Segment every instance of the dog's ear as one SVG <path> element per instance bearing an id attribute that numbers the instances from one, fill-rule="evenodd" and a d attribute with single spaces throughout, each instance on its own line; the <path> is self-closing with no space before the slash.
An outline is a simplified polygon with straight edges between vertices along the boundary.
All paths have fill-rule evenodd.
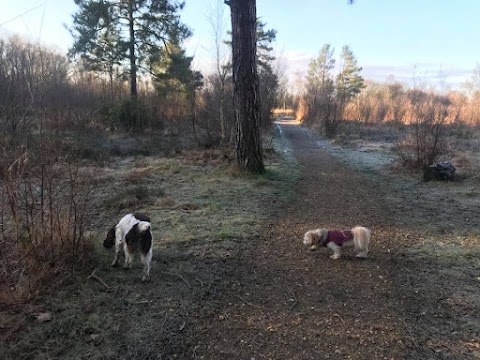
<path id="1" fill-rule="evenodd" d="M 324 229 L 317 229 L 315 232 L 315 241 L 316 245 L 319 245 L 323 243 L 327 239 L 328 235 L 328 230 Z"/>
<path id="2" fill-rule="evenodd" d="M 103 246 L 106 248 L 112 248 L 115 243 L 115 226 L 114 226 L 108 231 L 105 241 L 104 239 Z"/>
<path id="3" fill-rule="evenodd" d="M 329 233 L 327 229 L 321 229 L 321 241 L 326 241 L 328 237 L 328 233 Z"/>

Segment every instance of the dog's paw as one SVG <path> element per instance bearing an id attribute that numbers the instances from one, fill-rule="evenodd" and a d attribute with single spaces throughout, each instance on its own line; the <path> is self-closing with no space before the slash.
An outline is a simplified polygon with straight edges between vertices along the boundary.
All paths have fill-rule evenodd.
<path id="1" fill-rule="evenodd" d="M 330 259 L 336 260 L 340 258 L 340 255 L 338 254 L 334 254 L 330 256 Z"/>
<path id="2" fill-rule="evenodd" d="M 146 282 L 150 280 L 150 277 L 146 275 L 143 276 L 141 281 L 144 282 Z"/>
<path id="3" fill-rule="evenodd" d="M 114 262 L 112 262 L 111 266 L 114 267 L 118 267 L 119 265 L 118 261 Z"/>
<path id="4" fill-rule="evenodd" d="M 313 251 L 317 250 L 317 246 L 316 245 L 312 245 L 310 248 L 311 251 Z"/>

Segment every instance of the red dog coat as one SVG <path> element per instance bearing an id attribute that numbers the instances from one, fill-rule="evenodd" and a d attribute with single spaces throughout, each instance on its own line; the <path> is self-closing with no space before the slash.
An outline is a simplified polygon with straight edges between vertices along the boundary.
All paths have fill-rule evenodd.
<path id="1" fill-rule="evenodd" d="M 328 231 L 327 239 L 322 242 L 323 247 L 324 246 L 328 246 L 326 245 L 330 242 L 334 242 L 337 246 L 342 246 L 345 242 L 353 239 L 353 234 L 350 230 L 345 231 L 335 230 L 331 230 L 333 231 Z"/>

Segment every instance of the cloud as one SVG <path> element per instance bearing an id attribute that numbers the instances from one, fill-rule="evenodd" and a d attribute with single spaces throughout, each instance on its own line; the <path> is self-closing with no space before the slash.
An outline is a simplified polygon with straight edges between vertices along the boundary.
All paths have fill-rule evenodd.
<path id="1" fill-rule="evenodd" d="M 307 52 L 298 50 L 292 50 L 290 51 L 286 51 L 284 54 L 285 58 L 292 62 L 299 62 L 310 61 L 313 57 L 313 55 Z"/>
<path id="2" fill-rule="evenodd" d="M 454 66 L 441 66 L 434 64 L 423 63 L 423 64 L 382 65 L 367 65 L 363 66 L 362 75 L 365 79 L 381 82 L 388 80 L 393 80 L 410 85 L 420 85 L 432 87 L 442 86 L 446 84 L 451 87 L 457 88 L 463 84 L 472 75 L 473 70 Z"/>
<path id="3" fill-rule="evenodd" d="M 451 88 L 460 88 L 471 76 L 473 70 L 452 65 L 442 65 L 431 63 L 408 63 L 404 64 L 383 65 L 371 64 L 362 65 L 362 76 L 367 80 L 371 80 L 376 82 L 397 81 L 410 86 L 414 85 L 432 87 L 447 86 Z M 292 76 L 298 78 L 299 74 L 305 75 L 308 69 L 308 65 L 315 56 L 306 52 L 298 51 L 288 51 L 284 54 L 288 70 L 292 81 Z M 339 71 L 335 68 L 334 73 Z"/>

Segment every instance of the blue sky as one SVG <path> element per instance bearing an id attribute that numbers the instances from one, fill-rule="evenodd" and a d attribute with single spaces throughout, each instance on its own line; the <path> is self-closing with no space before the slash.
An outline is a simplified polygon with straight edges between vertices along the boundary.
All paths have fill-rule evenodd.
<path id="1" fill-rule="evenodd" d="M 316 56 L 323 43 L 330 43 L 339 51 L 343 45 L 350 45 L 363 69 L 363 77 L 381 81 L 392 75 L 397 79 L 412 84 L 413 78 L 436 86 L 440 78 L 453 86 L 457 86 L 469 76 L 476 63 L 480 61 L 480 22 L 478 18 L 480 11 L 480 0 L 357 0 L 353 6 L 347 5 L 347 0 L 257 0 L 257 13 L 268 26 L 278 31 L 276 47 L 278 53 L 284 58 L 290 73 L 306 71 L 307 63 Z M 71 36 L 63 26 L 70 23 L 72 13 L 77 9 L 73 0 L 3 0 L 4 5 L 0 17 L 0 36 L 17 33 L 55 47 L 64 53 L 71 44 Z M 183 21 L 193 30 L 193 35 L 187 42 L 189 53 L 195 54 L 197 67 L 206 73 L 210 67 L 212 39 L 207 10 L 214 7 L 218 0 L 186 0 L 186 6 L 182 14 Z M 228 21 L 229 11 L 225 5 L 225 15 Z"/>

